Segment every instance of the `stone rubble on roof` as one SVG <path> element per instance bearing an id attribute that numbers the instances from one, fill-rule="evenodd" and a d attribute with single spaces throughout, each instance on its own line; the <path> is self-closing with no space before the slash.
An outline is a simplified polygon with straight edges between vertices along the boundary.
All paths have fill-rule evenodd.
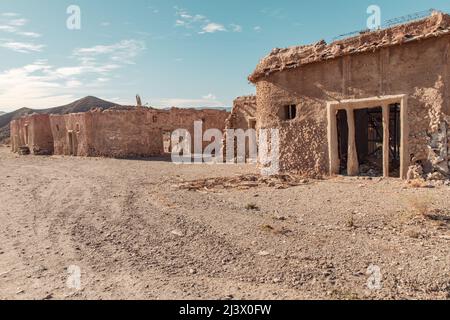
<path id="1" fill-rule="evenodd" d="M 386 29 L 363 33 L 355 37 L 336 41 L 330 44 L 328 44 L 323 40 L 311 45 L 298 46 L 282 49 L 277 48 L 272 50 L 270 54 L 261 60 L 256 69 L 249 77 L 249 81 L 255 83 L 265 77 L 273 73 L 288 69 L 297 68 L 304 65 L 336 58 L 342 56 L 373 51 L 383 48 L 434 37 L 438 37 L 446 34 L 450 34 L 450 16 L 441 12 L 436 11 L 430 16 L 424 19 L 393 27 Z"/>

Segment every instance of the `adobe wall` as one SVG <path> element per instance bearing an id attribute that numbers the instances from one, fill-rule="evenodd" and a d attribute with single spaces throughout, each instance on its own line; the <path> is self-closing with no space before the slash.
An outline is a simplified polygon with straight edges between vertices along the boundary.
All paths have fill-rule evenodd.
<path id="1" fill-rule="evenodd" d="M 448 141 L 450 118 L 449 94 L 450 40 L 449 35 L 385 48 L 374 52 L 349 55 L 330 60 L 304 65 L 300 67 L 271 74 L 257 81 L 257 115 L 259 128 L 280 128 L 280 166 L 282 170 L 298 172 L 305 175 L 320 176 L 329 173 L 328 161 L 327 120 L 326 109 L 328 101 L 368 98 L 384 95 L 395 95 L 406 94 L 408 98 L 408 122 L 409 126 L 408 147 L 413 162 L 422 161 L 426 173 L 438 170 L 448 172 Z M 291 104 L 297 104 L 297 118 L 290 121 L 281 120 L 279 114 L 282 107 Z"/>
<path id="2" fill-rule="evenodd" d="M 12 151 L 17 152 L 19 147 L 25 146 L 29 147 L 31 153 L 37 155 L 48 155 L 53 153 L 53 138 L 50 126 L 49 116 L 45 114 L 35 114 L 30 116 L 24 117 L 14 120 L 10 123 L 11 135 Z"/>
<path id="3" fill-rule="evenodd" d="M 145 157 L 156 156 L 164 154 L 163 137 L 163 132 L 171 132 L 177 129 L 185 129 L 194 135 L 194 121 L 203 121 L 203 131 L 213 128 L 223 131 L 225 120 L 228 116 L 227 111 L 183 109 L 173 108 L 169 110 L 161 110 L 146 108 L 131 108 L 127 110 L 110 110 L 100 111 L 96 110 L 84 113 L 64 115 L 51 115 L 50 120 L 55 143 L 55 154 L 64 155 L 70 155 L 72 149 L 73 155 L 84 156 L 98 156 L 122 158 L 127 157 Z M 69 144 L 69 131 L 72 131 L 73 149 Z M 210 142 L 203 142 L 205 148 Z"/>
<path id="4" fill-rule="evenodd" d="M 256 111 L 257 107 L 256 102 L 256 96 L 244 96 L 236 98 L 233 103 L 233 107 L 230 115 L 226 120 L 225 125 L 225 129 L 241 129 L 245 131 L 249 129 L 252 121 L 256 121 Z M 224 155 L 226 155 L 226 151 L 227 133 L 225 132 L 223 141 Z M 249 153 L 248 143 L 246 143 L 246 157 Z M 234 149 L 234 154 L 236 157 L 237 151 L 237 147 L 235 144 Z"/>
<path id="5" fill-rule="evenodd" d="M 163 149 L 162 130 L 154 126 L 150 113 L 140 110 L 136 111 L 93 112 L 88 115 L 92 117 L 92 132 L 90 144 L 92 150 L 89 156 L 100 156 L 120 158 L 133 157 L 146 157 L 162 155 L 164 150 Z"/>
<path id="6" fill-rule="evenodd" d="M 72 132 L 73 146 L 72 154 L 76 156 L 89 156 L 91 152 L 90 147 L 90 140 L 92 133 L 92 118 L 89 111 L 86 113 L 80 113 L 64 115 L 50 115 L 50 123 L 52 132 L 54 139 L 54 154 L 59 155 L 71 155 L 71 152 L 69 144 L 69 138 L 68 131 Z"/>

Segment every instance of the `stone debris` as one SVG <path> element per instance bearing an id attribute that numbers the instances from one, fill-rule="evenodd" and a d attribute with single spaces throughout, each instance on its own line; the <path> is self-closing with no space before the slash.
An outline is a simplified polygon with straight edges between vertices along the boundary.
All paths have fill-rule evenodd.
<path id="1" fill-rule="evenodd" d="M 423 170 L 422 166 L 418 165 L 412 165 L 414 166 L 410 166 L 407 175 L 407 180 L 409 181 L 414 180 L 421 179 L 423 175 Z"/>
<path id="2" fill-rule="evenodd" d="M 28 155 L 30 154 L 30 150 L 29 147 L 23 146 L 21 147 L 19 147 L 18 150 L 18 154 L 21 155 Z"/>
<path id="3" fill-rule="evenodd" d="M 272 176 L 264 176 L 249 174 L 251 175 L 241 175 L 234 177 L 228 177 L 210 178 L 191 181 L 181 183 L 178 187 L 180 189 L 185 189 L 191 191 L 208 191 L 212 192 L 216 189 L 235 189 L 246 190 L 257 187 L 264 186 L 272 187 L 278 189 L 285 189 L 292 187 L 303 185 L 309 183 L 309 181 L 299 176 L 283 174 Z"/>

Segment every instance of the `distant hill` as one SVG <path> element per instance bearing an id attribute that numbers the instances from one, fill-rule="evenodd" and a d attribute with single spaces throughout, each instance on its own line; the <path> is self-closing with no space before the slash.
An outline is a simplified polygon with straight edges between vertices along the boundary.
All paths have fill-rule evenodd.
<path id="1" fill-rule="evenodd" d="M 6 112 L 0 111 L 0 115 L 6 114 Z"/>
<path id="2" fill-rule="evenodd" d="M 9 123 L 13 120 L 21 117 L 25 115 L 36 113 L 41 114 L 66 114 L 71 113 L 86 112 L 94 108 L 104 109 L 108 109 L 114 107 L 123 107 L 118 104 L 106 101 L 92 96 L 89 96 L 78 100 L 66 105 L 52 108 L 44 109 L 36 109 L 22 108 L 12 112 L 0 114 L 0 142 L 10 137 L 10 130 Z"/>

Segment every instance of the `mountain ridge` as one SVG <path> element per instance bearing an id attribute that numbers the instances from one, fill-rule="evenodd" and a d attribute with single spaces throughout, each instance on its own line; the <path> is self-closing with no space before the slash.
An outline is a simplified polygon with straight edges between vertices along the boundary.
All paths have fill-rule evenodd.
<path id="1" fill-rule="evenodd" d="M 27 115 L 36 113 L 39 114 L 64 114 L 73 113 L 86 112 L 94 108 L 98 108 L 104 110 L 115 107 L 122 107 L 124 106 L 111 102 L 92 96 L 88 96 L 77 100 L 71 103 L 61 106 L 44 109 L 21 108 L 17 110 L 7 113 L 0 114 L 0 142 L 5 140 L 10 137 L 10 128 L 9 123 L 13 120 L 21 117 Z"/>

